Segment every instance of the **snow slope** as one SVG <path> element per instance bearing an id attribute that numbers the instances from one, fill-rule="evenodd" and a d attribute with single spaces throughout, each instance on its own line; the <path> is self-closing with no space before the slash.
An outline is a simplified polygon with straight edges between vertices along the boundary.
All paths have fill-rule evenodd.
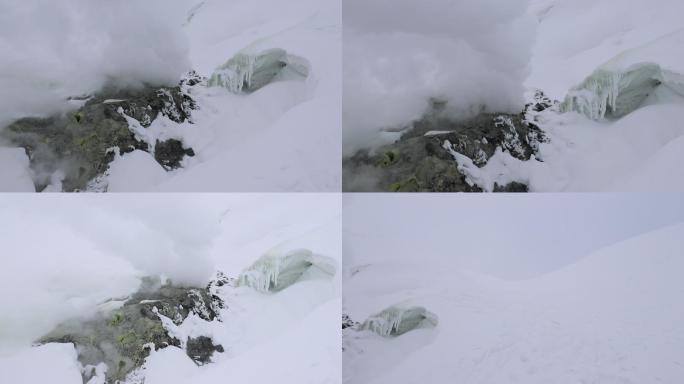
<path id="1" fill-rule="evenodd" d="M 169 194 L 130 197 L 124 194 L 99 197 L 52 195 L 38 199 L 29 195 L 2 197 L 3 218 L 0 234 L 4 248 L 0 261 L 0 288 L 5 292 L 0 304 L 13 310 L 0 313 L 0 382 L 39 383 L 50 377 L 49 383 L 81 384 L 80 368 L 72 345 L 48 345 L 31 348 L 31 343 L 66 319 L 96 313 L 106 299 L 125 297 L 136 290 L 143 275 L 162 274 L 176 281 L 184 276 L 189 282 L 196 278 L 203 285 L 215 269 L 234 278 L 264 253 L 282 254 L 295 249 L 305 248 L 334 260 L 339 271 L 341 263 L 341 205 L 339 196 L 332 194 L 270 194 L 200 195 Z M 144 367 L 130 382 L 144 377 L 147 383 L 200 383 L 230 379 L 263 383 L 276 378 L 285 383 L 340 383 L 340 327 L 341 277 L 338 272 L 334 277 L 303 280 L 279 292 L 265 294 L 248 287 L 224 287 L 221 294 L 226 306 L 221 313 L 222 322 L 206 322 L 192 314 L 178 327 L 169 327 L 183 340 L 188 336 L 211 336 L 215 343 L 224 345 L 225 353 L 213 355 L 213 363 L 198 368 L 179 348 L 171 347 L 152 353 Z"/>
<path id="2" fill-rule="evenodd" d="M 684 288 L 680 274 L 684 265 L 681 251 L 684 246 L 684 224 L 677 224 L 629 239 L 597 251 L 562 269 L 527 280 L 507 281 L 449 268 L 449 263 L 428 264 L 417 261 L 377 263 L 360 268 L 348 267 L 354 273 L 345 282 L 345 311 L 358 321 L 388 305 L 406 300 L 426 307 L 439 317 L 439 323 L 435 329 L 418 329 L 398 337 L 386 339 L 368 332 L 345 331 L 344 383 L 424 383 L 427 378 L 434 382 L 521 383 L 677 383 L 684 375 L 684 305 L 681 300 Z"/>

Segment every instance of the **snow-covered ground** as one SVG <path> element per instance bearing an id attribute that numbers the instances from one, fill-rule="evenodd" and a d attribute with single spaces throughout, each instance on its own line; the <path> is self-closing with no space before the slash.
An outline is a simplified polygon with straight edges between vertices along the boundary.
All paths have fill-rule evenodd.
<path id="1" fill-rule="evenodd" d="M 344 312 L 359 322 L 391 305 L 421 305 L 438 317 L 436 327 L 422 327 L 396 337 L 383 337 L 369 331 L 343 330 L 344 383 L 421 383 L 428 382 L 506 383 L 678 383 L 684 375 L 684 313 L 681 251 L 684 246 L 684 213 L 676 195 L 612 195 L 616 205 L 597 195 L 557 195 L 540 200 L 513 197 L 498 199 L 434 198 L 430 200 L 411 197 L 380 200 L 367 196 L 345 199 L 345 253 Z M 625 210 L 625 206 L 638 206 L 638 213 Z M 674 206 L 677 214 L 665 212 Z"/>
<path id="2" fill-rule="evenodd" d="M 0 302 L 4 309 L 0 315 L 0 382 L 75 384 L 83 382 L 74 347 L 70 344 L 31 346 L 34 341 L 66 319 L 95 314 L 107 299 L 125 297 L 136 290 L 142 276 L 163 275 L 176 282 L 204 285 L 217 269 L 234 278 L 265 253 L 277 255 L 304 248 L 335 261 L 337 272 L 334 277 L 304 280 L 276 293 L 261 293 L 247 286 L 223 288 L 222 294 L 226 307 L 220 312 L 221 322 L 206 322 L 193 315 L 177 328 L 170 327 L 178 336 L 211 336 L 215 343 L 224 345 L 225 353 L 214 353 L 213 363 L 198 367 L 179 348 L 169 347 L 152 353 L 141 372 L 147 383 L 202 383 L 218 381 L 306 383 L 339 383 L 341 377 L 340 334 L 339 325 L 341 302 L 341 198 L 333 194 L 262 194 L 228 195 L 167 194 L 163 195 L 111 195 L 106 197 L 13 195 L 0 198 L 3 215 L 0 233 L 3 250 L 0 260 L 0 287 L 4 293 Z"/>
<path id="3" fill-rule="evenodd" d="M 193 69 L 206 78 L 236 54 L 255 55 L 270 48 L 279 48 L 302 59 L 308 71 L 306 79 L 278 81 L 249 94 L 235 94 L 222 87 L 195 86 L 192 92 L 199 108 L 192 115 L 195 124 L 176 124 L 161 116 L 147 129 L 144 136 L 154 145 L 154 139 L 179 139 L 197 155 L 186 159 L 179 170 L 165 172 L 152 155 L 140 151 L 116 158 L 105 180 L 99 180 L 99 186 L 109 183 L 111 191 L 335 191 L 340 189 L 341 124 L 341 6 L 338 0 L 300 0 L 289 2 L 266 0 L 179 0 L 142 3 L 125 1 L 100 7 L 81 0 L 71 0 L 57 4 L 40 0 L 11 4 L 3 0 L 2 26 L 8 30 L 0 39 L 0 45 L 8 51 L 0 61 L 1 78 L 9 84 L 0 95 L 0 126 L 20 117 L 45 115 L 69 110 L 68 97 L 95 92 L 108 79 L 124 84 L 145 82 L 177 84 L 184 72 Z M 1 189 L 34 190 L 22 182 L 32 174 L 23 158 L 5 164 L 13 170 L 2 172 Z M 22 25 L 26 19 L 40 20 L 42 27 L 26 30 Z M 116 22 L 101 19 L 108 12 Z"/>

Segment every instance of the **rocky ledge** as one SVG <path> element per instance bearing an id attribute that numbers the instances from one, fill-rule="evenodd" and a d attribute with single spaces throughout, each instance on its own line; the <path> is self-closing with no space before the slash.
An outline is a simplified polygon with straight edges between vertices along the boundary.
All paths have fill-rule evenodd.
<path id="1" fill-rule="evenodd" d="M 527 161 L 539 152 L 539 144 L 547 140 L 543 132 L 533 120 L 533 115 L 556 104 L 538 92 L 533 102 L 526 105 L 524 111 L 518 114 L 496 113 L 483 113 L 467 119 L 454 120 L 445 112 L 446 102 L 431 99 L 430 106 L 421 118 L 405 126 L 394 130 L 402 133 L 400 138 L 393 143 L 373 150 L 361 150 L 343 160 L 343 190 L 350 192 L 358 191 L 379 192 L 481 192 L 481 187 L 468 181 L 466 176 L 459 168 L 459 164 L 455 159 L 454 153 L 462 155 L 478 167 L 484 167 L 497 150 L 503 151 L 520 160 Z M 505 185 L 495 185 L 494 192 L 527 192 L 527 186 L 516 181 Z"/>
<path id="2" fill-rule="evenodd" d="M 86 189 L 89 183 L 107 170 L 110 162 L 114 160 L 116 153 L 122 154 L 137 150 L 151 152 L 157 161 L 167 170 L 178 168 L 184 156 L 194 156 L 193 148 L 186 148 L 180 140 L 175 139 L 151 142 L 133 129 L 131 124 L 144 132 L 160 115 L 175 123 L 192 123 L 191 114 L 197 107 L 189 92 L 190 88 L 205 80 L 192 71 L 176 87 L 159 87 L 147 86 L 131 89 L 120 89 L 112 86 L 106 87 L 96 94 L 82 97 L 71 101 L 84 103 L 76 112 L 44 118 L 28 117 L 15 121 L 0 132 L 1 138 L 13 145 L 25 149 L 35 176 L 34 182 L 37 191 L 42 191 L 47 185 L 55 183 L 55 174 L 60 179 L 62 191 L 77 191 Z"/>
<path id="3" fill-rule="evenodd" d="M 221 287 L 230 281 L 220 274 L 204 288 L 181 287 L 168 283 L 162 284 L 159 278 L 145 278 L 138 292 L 127 298 L 118 302 L 114 301 L 107 303 L 108 309 L 89 319 L 76 319 L 65 322 L 48 334 L 37 341 L 37 344 L 54 343 L 71 343 L 75 346 L 82 369 L 83 382 L 86 383 L 96 376 L 104 377 L 105 383 L 112 384 L 123 381 L 130 373 L 142 366 L 151 351 L 173 346 L 184 349 L 189 358 L 199 365 L 208 363 L 215 352 L 224 353 L 223 346 L 214 344 L 210 337 L 204 336 L 180 340 L 168 329 L 179 325 L 190 315 L 195 315 L 206 321 L 220 321 L 219 312 L 226 305 L 218 294 Z"/>

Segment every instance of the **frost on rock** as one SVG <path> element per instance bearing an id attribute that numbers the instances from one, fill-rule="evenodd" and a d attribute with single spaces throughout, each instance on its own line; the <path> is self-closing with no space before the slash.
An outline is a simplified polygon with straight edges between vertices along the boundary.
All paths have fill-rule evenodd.
<path id="1" fill-rule="evenodd" d="M 213 73 L 208 82 L 208 86 L 217 86 L 224 87 L 235 93 L 243 92 L 250 93 L 259 89 L 272 82 L 283 80 L 303 80 L 309 75 L 309 64 L 305 59 L 288 54 L 284 49 L 268 49 L 258 53 L 239 52 Z"/>
<path id="2" fill-rule="evenodd" d="M 561 107 L 564 112 L 575 111 L 583 114 L 592 119 L 597 120 L 607 118 L 619 118 L 630 113 L 641 106 L 644 101 L 664 82 L 663 72 L 658 64 L 651 63 L 639 63 L 624 69 L 613 69 L 607 66 L 601 67 L 595 71 L 579 85 L 570 90 Z"/>
<path id="3" fill-rule="evenodd" d="M 390 337 L 399 336 L 412 330 L 419 328 L 427 328 L 435 327 L 438 322 L 437 315 L 428 311 L 424 307 L 416 306 L 406 307 L 394 305 L 370 317 L 360 325 L 359 329 L 372 331 L 383 337 Z"/>
<path id="4" fill-rule="evenodd" d="M 336 271 L 335 263 L 332 259 L 314 254 L 308 250 L 296 250 L 282 256 L 271 253 L 264 255 L 238 277 L 238 285 L 251 287 L 261 292 L 275 292 L 280 291 L 300 281 L 308 278 L 323 277 L 330 277 L 335 275 Z"/>

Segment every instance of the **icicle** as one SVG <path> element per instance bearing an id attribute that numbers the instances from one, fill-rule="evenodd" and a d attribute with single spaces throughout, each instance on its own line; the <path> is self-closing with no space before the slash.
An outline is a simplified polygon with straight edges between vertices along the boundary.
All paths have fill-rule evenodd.
<path id="1" fill-rule="evenodd" d="M 308 250 L 295 250 L 283 256 L 272 253 L 266 254 L 259 259 L 239 276 L 238 281 L 238 285 L 251 287 L 261 292 L 275 292 L 286 288 L 307 277 L 328 276 L 333 276 L 336 271 L 335 263 L 332 259 L 314 254 Z"/>
<path id="2" fill-rule="evenodd" d="M 613 69 L 607 66 L 599 68 L 580 84 L 569 91 L 561 107 L 562 112 L 575 111 L 583 114 L 592 119 L 597 120 L 608 118 L 618 118 L 625 115 L 638 108 L 653 90 L 662 83 L 663 79 L 661 68 L 656 64 L 650 63 L 641 63 L 623 70 Z"/>
<path id="3" fill-rule="evenodd" d="M 360 326 L 360 330 L 369 330 L 385 337 L 399 336 L 414 329 L 424 327 L 434 327 L 437 323 L 437 316 L 422 307 L 416 306 L 410 307 L 392 306 L 370 317 Z"/>

